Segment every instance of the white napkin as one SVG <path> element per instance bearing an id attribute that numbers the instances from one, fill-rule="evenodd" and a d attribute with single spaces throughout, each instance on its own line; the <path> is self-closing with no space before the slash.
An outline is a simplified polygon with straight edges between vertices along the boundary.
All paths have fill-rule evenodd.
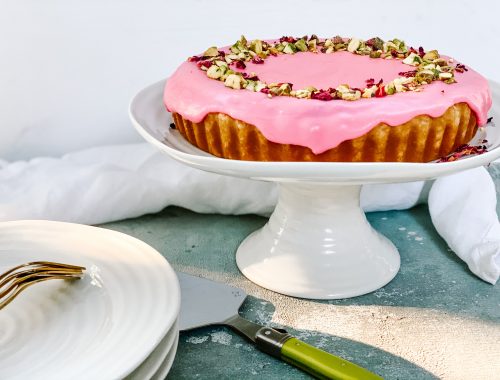
<path id="1" fill-rule="evenodd" d="M 129 145 L 98 147 L 66 155 L 59 159 L 45 158 L 9 163 L 0 161 L 0 220 L 29 219 L 47 219 L 92 224 L 108 222 L 157 212 L 170 205 L 180 206 L 202 213 L 241 214 L 252 213 L 266 215 L 271 214 L 277 199 L 277 189 L 275 184 L 225 176 L 204 172 L 181 164 L 161 153 L 147 143 Z M 495 284 L 500 274 L 500 226 L 496 212 L 496 194 L 493 181 L 484 168 L 478 168 L 429 182 L 416 182 L 400 184 L 368 185 L 364 186 L 361 193 L 361 203 L 364 211 L 374 211 L 409 208 L 428 199 L 431 218 L 438 232 L 461 259 L 467 263 L 472 272 L 484 280 Z"/>

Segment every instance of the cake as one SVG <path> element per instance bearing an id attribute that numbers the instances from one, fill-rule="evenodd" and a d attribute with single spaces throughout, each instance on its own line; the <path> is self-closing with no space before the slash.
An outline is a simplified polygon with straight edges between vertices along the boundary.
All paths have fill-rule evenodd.
<path id="1" fill-rule="evenodd" d="M 436 51 L 410 47 L 397 38 L 386 42 L 377 37 L 367 40 L 337 37 L 321 39 L 313 35 L 300 38 L 284 37 L 278 40 L 247 40 L 243 37 L 233 45 L 221 48 L 213 47 L 181 64 L 165 85 L 163 101 L 168 111 L 172 113 L 176 129 L 193 145 L 216 156 L 229 159 L 260 161 L 406 162 L 429 162 L 447 155 L 470 141 L 479 127 L 486 125 L 491 96 L 487 80 L 472 69 Z"/>

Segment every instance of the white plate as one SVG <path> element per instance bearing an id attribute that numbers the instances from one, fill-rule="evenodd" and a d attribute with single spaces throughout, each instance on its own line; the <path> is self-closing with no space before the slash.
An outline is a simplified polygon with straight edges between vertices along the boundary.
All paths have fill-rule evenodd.
<path id="1" fill-rule="evenodd" d="M 156 251 L 145 243 L 121 233 L 99 228 L 66 223 L 41 221 L 0 222 L 0 272 L 21 263 L 37 260 L 49 260 L 87 266 L 88 270 L 84 278 L 75 282 L 50 281 L 32 286 L 0 312 L 0 379 L 113 379 L 124 378 L 140 365 L 157 346 L 174 324 L 180 310 L 180 290 L 176 275 L 166 260 Z"/>
<path id="2" fill-rule="evenodd" d="M 172 351 L 175 352 L 176 348 L 174 344 L 178 338 L 179 332 L 177 320 L 173 326 L 165 336 L 160 343 L 141 365 L 128 376 L 127 376 L 126 380 L 138 380 L 151 379 L 153 375 L 155 375 Z"/>
<path id="3" fill-rule="evenodd" d="M 132 101 L 129 110 L 129 114 L 133 124 L 140 134 L 149 142 L 177 160 L 202 170 L 233 176 L 284 182 L 297 182 L 304 181 L 355 184 L 391 182 L 403 182 L 429 179 L 444 175 L 487 164 L 500 157 L 500 129 L 491 122 L 486 129 L 486 135 L 482 134 L 477 138 L 487 138 L 489 142 L 489 151 L 483 155 L 473 156 L 452 162 L 438 163 L 412 163 L 384 162 L 376 163 L 312 162 L 262 162 L 233 160 L 219 158 L 202 151 L 193 146 L 175 130 L 169 128 L 172 118 L 165 108 L 163 102 L 163 91 L 165 79 L 152 85 L 139 92 Z M 500 114 L 495 104 L 491 112 L 498 122 Z"/>
<path id="4" fill-rule="evenodd" d="M 169 352 L 158 370 L 155 374 L 151 379 L 152 380 L 164 380 L 173 364 L 178 345 L 179 337 L 179 335 L 177 335 L 174 343 L 172 348 Z"/>

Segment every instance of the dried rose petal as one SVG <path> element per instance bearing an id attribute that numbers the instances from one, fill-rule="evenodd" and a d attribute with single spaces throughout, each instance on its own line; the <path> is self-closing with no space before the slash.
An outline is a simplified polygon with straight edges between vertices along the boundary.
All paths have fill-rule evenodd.
<path id="1" fill-rule="evenodd" d="M 425 52 L 422 46 L 421 45 L 418 49 L 418 55 L 422 58 L 425 54 Z"/>
<path id="2" fill-rule="evenodd" d="M 457 63 L 455 68 L 455 72 L 456 71 L 460 73 L 464 73 L 462 72 L 467 71 L 469 70 L 465 67 L 465 65 L 458 63 Z"/>
<path id="3" fill-rule="evenodd" d="M 264 62 L 265 61 L 261 58 L 257 56 L 252 59 L 252 63 L 257 64 L 263 64 Z"/>
<path id="4" fill-rule="evenodd" d="M 241 69 L 245 69 L 246 67 L 245 63 L 243 61 L 237 60 L 239 61 L 235 61 L 235 64 L 236 68 Z"/>
<path id="5" fill-rule="evenodd" d="M 208 69 L 209 68 L 212 66 L 212 62 L 207 60 L 205 61 L 201 61 L 197 62 L 197 65 L 199 68 L 204 67 Z"/>
<path id="6" fill-rule="evenodd" d="M 242 73 L 242 74 L 244 78 L 249 80 L 258 81 L 259 79 L 259 78 L 255 73 L 251 73 L 254 75 L 250 75 L 246 73 Z"/>
<path id="7" fill-rule="evenodd" d="M 387 96 L 387 94 L 385 90 L 385 87 L 381 84 L 379 84 L 379 86 L 377 90 L 375 92 L 375 97 L 383 97 Z"/>
<path id="8" fill-rule="evenodd" d="M 201 56 L 192 56 L 188 58 L 188 61 L 191 62 L 197 62 L 203 59 L 203 57 Z"/>
<path id="9" fill-rule="evenodd" d="M 400 72 L 397 74 L 404 77 L 414 77 L 416 75 L 417 71 L 418 70 L 410 70 L 412 71 Z"/>
<path id="10" fill-rule="evenodd" d="M 320 90 L 317 92 L 313 92 L 311 95 L 311 99 L 315 99 L 325 101 L 329 101 L 334 99 L 330 93 L 328 91 L 324 90 Z"/>
<path id="11" fill-rule="evenodd" d="M 269 94 L 270 90 L 270 89 L 266 87 L 267 88 L 263 88 L 259 91 L 265 94 Z"/>
<path id="12" fill-rule="evenodd" d="M 298 40 L 293 37 L 289 36 L 285 36 L 281 37 L 279 41 L 282 43 L 285 42 L 292 43 L 294 43 Z"/>
<path id="13" fill-rule="evenodd" d="M 455 161 L 466 156 L 475 155 L 479 155 L 487 152 L 487 148 L 485 145 L 477 146 L 472 146 L 467 144 L 463 144 L 457 148 L 457 150 L 449 155 L 438 160 L 438 162 L 450 162 Z"/>

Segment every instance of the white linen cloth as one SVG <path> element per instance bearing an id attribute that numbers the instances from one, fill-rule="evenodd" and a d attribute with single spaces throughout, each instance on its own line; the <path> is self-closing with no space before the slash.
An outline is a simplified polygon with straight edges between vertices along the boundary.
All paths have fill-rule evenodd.
<path id="1" fill-rule="evenodd" d="M 92 224 L 108 222 L 157 212 L 170 205 L 180 206 L 202 213 L 241 214 L 252 213 L 266 215 L 271 213 L 277 200 L 277 189 L 275 184 L 225 176 L 204 172 L 179 163 L 145 143 L 127 145 L 99 147 L 65 155 L 61 158 L 40 158 L 10 163 L 0 161 L 0 221 L 19 219 L 47 219 Z M 428 201 L 431 218 L 437 231 L 460 258 L 466 262 L 472 272 L 487 282 L 495 284 L 500 276 L 500 225 L 496 212 L 496 193 L 493 181 L 486 170 L 481 167 L 428 182 L 416 182 L 397 184 L 365 185 L 361 193 L 361 205 L 365 211 L 376 211 L 409 208 L 419 203 Z"/>

